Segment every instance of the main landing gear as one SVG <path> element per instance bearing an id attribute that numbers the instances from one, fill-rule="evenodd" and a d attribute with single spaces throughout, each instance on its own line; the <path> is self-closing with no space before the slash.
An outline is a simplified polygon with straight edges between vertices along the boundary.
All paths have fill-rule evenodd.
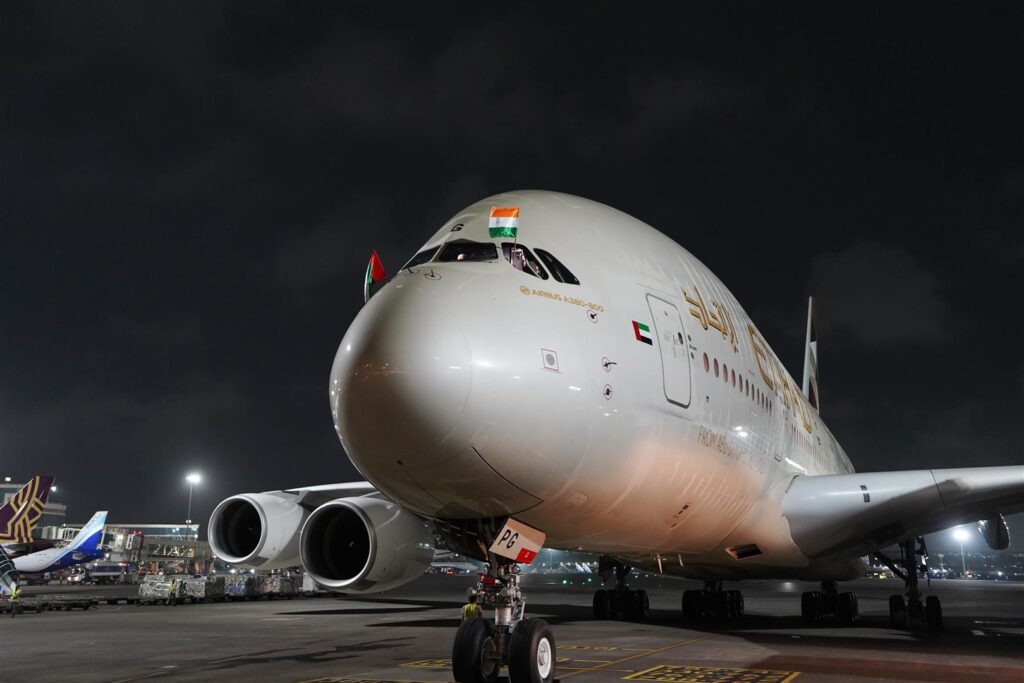
<path id="1" fill-rule="evenodd" d="M 631 567 L 606 556 L 599 557 L 598 568 L 599 574 L 604 581 L 608 580 L 614 571 L 616 585 L 611 589 L 602 589 L 595 592 L 593 599 L 593 612 L 596 619 L 611 619 L 646 620 L 650 613 L 649 597 L 645 590 L 632 590 L 625 581 L 631 571 Z"/>
<path id="2" fill-rule="evenodd" d="M 482 575 L 477 586 L 478 602 L 483 608 L 494 608 L 494 620 L 479 618 L 463 622 L 456 633 L 452 655 L 452 667 L 455 680 L 461 683 L 495 683 L 503 665 L 507 666 L 510 683 L 550 683 L 554 680 L 556 653 L 554 637 L 548 624 L 542 620 L 524 618 L 525 602 L 519 584 L 520 572 L 517 564 L 492 553 L 489 558 L 487 573 Z"/>
<path id="3" fill-rule="evenodd" d="M 691 620 L 713 619 L 718 620 L 733 620 L 742 617 L 745 613 L 744 599 L 740 590 L 723 590 L 722 580 L 706 580 L 704 589 L 684 590 L 682 598 L 682 611 L 684 618 Z"/>
<path id="4" fill-rule="evenodd" d="M 889 568 L 896 576 L 904 581 L 906 588 L 906 602 L 903 595 L 891 595 L 889 601 L 890 627 L 899 629 L 924 625 L 930 631 L 940 631 L 943 627 L 943 620 L 941 604 L 938 596 L 930 595 L 922 602 L 918 582 L 918 573 L 924 571 L 927 575 L 927 550 L 923 537 L 919 537 L 899 543 L 900 555 L 899 561 L 895 562 L 881 552 L 875 553 L 875 557 Z M 920 555 L 921 561 L 917 562 Z"/>
<path id="5" fill-rule="evenodd" d="M 801 614 L 805 623 L 812 624 L 820 622 L 825 616 L 834 615 L 838 623 L 842 625 L 852 625 L 859 621 L 859 607 L 857 595 L 851 592 L 838 593 L 836 581 L 822 581 L 822 591 L 804 592 L 801 597 Z"/>

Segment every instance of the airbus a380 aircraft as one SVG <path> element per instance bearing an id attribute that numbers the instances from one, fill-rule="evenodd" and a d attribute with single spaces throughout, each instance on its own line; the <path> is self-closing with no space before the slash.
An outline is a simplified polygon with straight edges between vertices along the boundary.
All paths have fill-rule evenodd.
<path id="1" fill-rule="evenodd" d="M 330 376 L 330 404 L 339 437 L 350 459 L 368 481 L 235 496 L 217 506 L 210 521 L 212 548 L 226 561 L 262 568 L 302 565 L 324 587 L 351 593 L 379 592 L 412 580 L 429 566 L 435 535 L 452 549 L 487 561 L 489 569 L 478 584 L 482 603 L 495 609 L 494 620 L 468 621 L 456 633 L 453 669 L 458 681 L 493 681 L 503 663 L 513 681 L 550 681 L 554 676 L 555 640 L 542 620 L 524 617 L 517 565 L 530 562 L 541 546 L 598 553 L 602 571 L 616 576 L 615 588 L 595 594 L 595 617 L 644 617 L 648 597 L 625 583 L 631 566 L 705 581 L 703 590 L 684 591 L 681 608 L 686 617 L 736 617 L 743 613 L 742 595 L 721 582 L 746 578 L 787 578 L 822 582 L 822 590 L 804 593 L 802 611 L 809 622 L 831 613 L 847 624 L 857 620 L 856 596 L 838 592 L 837 582 L 860 575 L 864 556 L 896 543 L 902 556 L 888 562 L 906 580 L 907 594 L 891 598 L 891 621 L 941 624 L 941 608 L 934 595 L 924 604 L 916 584 L 925 533 L 980 519 L 990 545 L 1006 548 L 1009 533 L 1000 514 L 1024 509 L 1024 466 L 857 474 L 819 414 L 813 308 L 810 317 L 803 384 L 794 382 L 733 295 L 700 261 L 661 232 L 603 204 L 559 193 L 524 190 L 486 198 L 449 219 L 397 275 L 386 283 L 375 255 L 367 272 L 367 301 L 341 342 Z"/>

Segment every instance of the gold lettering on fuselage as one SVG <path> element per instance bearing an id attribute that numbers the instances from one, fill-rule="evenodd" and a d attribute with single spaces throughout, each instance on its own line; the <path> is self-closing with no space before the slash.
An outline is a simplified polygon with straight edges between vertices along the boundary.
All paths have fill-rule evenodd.
<path id="1" fill-rule="evenodd" d="M 690 296 L 684 288 L 680 288 L 685 299 L 691 307 L 689 310 L 692 316 L 699 320 L 704 331 L 712 328 L 721 333 L 723 337 L 729 341 L 734 351 L 738 352 L 737 338 L 731 318 L 726 308 L 717 301 L 711 299 L 711 305 L 717 310 L 712 310 L 704 302 L 698 288 L 694 286 L 694 297 Z"/>
<path id="2" fill-rule="evenodd" d="M 753 325 L 748 323 L 747 328 L 749 337 L 759 371 L 763 380 L 770 390 L 781 398 L 785 406 L 793 411 L 800 419 L 804 428 L 808 433 L 812 432 L 813 426 L 807 406 L 802 393 L 791 383 L 781 364 L 770 350 Z"/>
<path id="3" fill-rule="evenodd" d="M 525 295 L 536 296 L 564 303 L 569 305 L 573 305 L 588 309 L 599 313 L 603 313 L 605 309 L 602 305 L 580 299 L 575 297 L 565 296 L 549 291 L 537 289 L 532 289 L 524 285 L 519 287 L 519 291 Z"/>

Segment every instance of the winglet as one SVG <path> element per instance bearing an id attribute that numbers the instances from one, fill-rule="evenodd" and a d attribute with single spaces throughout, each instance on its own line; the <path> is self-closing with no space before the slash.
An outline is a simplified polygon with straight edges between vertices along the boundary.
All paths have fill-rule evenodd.
<path id="1" fill-rule="evenodd" d="M 373 250 L 367 268 L 364 283 L 364 302 L 367 302 L 387 281 L 387 277 L 382 263 L 376 251 Z"/>
<path id="2" fill-rule="evenodd" d="M 808 306 L 807 330 L 806 337 L 804 369 L 802 389 L 811 406 L 820 413 L 820 398 L 818 382 L 818 346 L 815 315 L 815 305 L 813 297 L 810 296 Z"/>

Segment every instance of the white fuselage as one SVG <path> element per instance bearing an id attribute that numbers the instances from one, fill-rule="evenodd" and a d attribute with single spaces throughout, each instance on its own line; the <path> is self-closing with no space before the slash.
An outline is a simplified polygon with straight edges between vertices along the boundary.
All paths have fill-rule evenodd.
<path id="1" fill-rule="evenodd" d="M 352 462 L 370 482 L 403 506 L 428 517 L 460 519 L 511 516 L 547 533 L 547 546 L 612 555 L 669 573 L 697 576 L 847 577 L 856 570 L 848 561 L 836 566 L 814 565 L 795 547 L 779 506 L 783 492 L 796 475 L 854 472 L 847 457 L 730 291 L 693 255 L 652 227 L 602 204 L 562 194 L 531 191 L 500 195 L 478 202 L 447 222 L 423 248 L 458 240 L 497 244 L 497 259 L 480 262 L 430 262 L 401 271 L 360 311 L 341 343 L 331 374 L 331 405 L 339 435 Z M 490 239 L 487 227 L 490 209 L 496 206 L 520 207 L 518 244 L 552 253 L 579 279 L 579 286 L 540 278 L 515 268 L 502 256 L 501 239 Z M 737 557 L 753 545 L 757 556 Z"/>

